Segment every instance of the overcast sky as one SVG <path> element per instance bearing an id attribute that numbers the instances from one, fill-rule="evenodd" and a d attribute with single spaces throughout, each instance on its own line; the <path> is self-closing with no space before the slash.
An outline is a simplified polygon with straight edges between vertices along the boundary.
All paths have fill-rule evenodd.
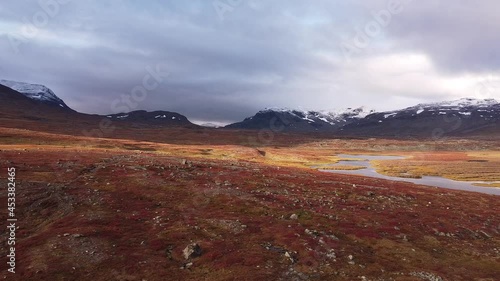
<path id="1" fill-rule="evenodd" d="M 191 120 L 225 122 L 239 121 L 266 107 L 283 107 L 322 110 L 362 106 L 382 110 L 396 109 L 421 103 L 471 97 L 500 99 L 500 16 L 500 0 L 465 1 L 413 0 L 312 0 L 308 1 L 288 0 L 229 0 L 151 1 L 127 0 L 105 1 L 47 0 L 33 1 L 0 1 L 0 78 L 43 84 L 49 87 L 71 107 L 81 112 L 96 113 L 117 113 L 113 102 L 141 89 L 147 80 L 146 98 L 134 100 L 134 109 L 175 111 L 185 115 Z M 158 85 L 149 76 L 152 69 L 160 72 Z"/>

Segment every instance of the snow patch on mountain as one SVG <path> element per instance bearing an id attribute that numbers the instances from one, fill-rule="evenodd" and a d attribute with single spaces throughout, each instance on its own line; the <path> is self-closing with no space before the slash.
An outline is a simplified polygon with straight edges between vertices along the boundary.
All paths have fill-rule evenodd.
<path id="1" fill-rule="evenodd" d="M 286 113 L 304 120 L 310 123 L 313 123 L 321 121 L 333 125 L 343 122 L 346 122 L 347 119 L 361 119 L 376 111 L 372 110 L 369 110 L 364 107 L 360 107 L 358 108 L 352 108 L 332 110 L 313 111 L 311 110 L 302 110 L 283 108 L 268 108 L 258 112 L 262 114 L 267 112 L 271 112 Z"/>
<path id="2" fill-rule="evenodd" d="M 431 114 L 444 115 L 448 112 L 452 113 L 457 112 L 462 115 L 471 115 L 470 110 L 481 111 L 487 111 L 491 106 L 495 106 L 500 105 L 500 103 L 494 99 L 483 99 L 465 98 L 456 100 L 431 103 L 425 103 L 410 107 L 400 110 L 389 111 L 385 112 L 380 112 L 383 116 L 384 119 L 392 117 L 398 116 L 399 113 L 405 112 L 414 114 L 419 115 L 425 112 L 430 112 Z"/>
<path id="3" fill-rule="evenodd" d="M 432 103 L 420 104 L 412 108 L 418 107 L 419 108 L 443 108 L 445 107 L 450 108 L 459 107 L 457 108 L 470 107 L 486 107 L 498 104 L 500 103 L 494 99 L 484 99 L 466 98 L 462 98 L 462 99 Z"/>

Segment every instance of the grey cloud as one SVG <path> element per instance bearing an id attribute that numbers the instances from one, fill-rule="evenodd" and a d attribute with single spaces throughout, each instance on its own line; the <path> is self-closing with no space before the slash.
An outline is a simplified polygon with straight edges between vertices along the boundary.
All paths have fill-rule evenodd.
<path id="1" fill-rule="evenodd" d="M 60 8 L 60 12 L 52 18 L 39 35 L 22 42 L 20 53 L 15 54 L 10 46 L 8 34 L 19 33 L 23 17 L 30 17 L 41 9 L 36 1 L 5 1 L 0 4 L 0 46 L 1 55 L 0 78 L 46 84 L 71 106 L 80 111 L 95 113 L 110 113 L 110 103 L 142 82 L 146 66 L 165 65 L 171 75 L 138 106 L 142 109 L 176 111 L 192 119 L 225 122 L 238 121 L 265 107 L 276 106 L 301 107 L 324 109 L 362 105 L 367 101 L 370 107 L 384 107 L 387 100 L 393 101 L 392 107 L 409 105 L 420 97 L 424 101 L 431 96 L 447 98 L 451 95 L 439 87 L 409 93 L 401 88 L 389 89 L 382 87 L 395 79 L 381 70 L 380 75 L 368 76 L 364 64 L 374 57 L 401 53 L 422 53 L 428 56 L 437 67 L 436 76 L 467 71 L 479 74 L 498 72 L 498 59 L 494 50 L 499 42 L 494 32 L 500 25 L 494 14 L 496 1 L 484 1 L 484 5 L 469 4 L 465 1 L 435 4 L 430 1 L 415 1 L 386 28 L 381 36 L 374 39 L 374 43 L 355 58 L 355 64 L 347 64 L 339 47 L 342 41 L 353 36 L 357 29 L 373 19 L 370 12 L 385 8 L 388 1 L 325 1 L 258 1 L 244 0 L 220 21 L 211 1 L 118 1 L 108 2 L 92 1 L 71 1 Z"/>
<path id="2" fill-rule="evenodd" d="M 500 25 L 497 12 L 500 8 L 500 1 L 488 0 L 478 2 L 472 1 L 439 1 L 425 0 L 423 1 L 414 1 L 389 29 L 390 34 L 398 39 L 403 48 L 421 50 L 430 55 L 439 67 L 448 72 L 487 72 L 500 70 L 500 57 L 497 50 L 500 43 L 498 32 Z"/>

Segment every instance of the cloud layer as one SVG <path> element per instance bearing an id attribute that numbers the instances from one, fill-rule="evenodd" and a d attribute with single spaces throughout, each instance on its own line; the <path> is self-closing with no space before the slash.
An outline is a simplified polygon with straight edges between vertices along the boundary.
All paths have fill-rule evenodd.
<path id="1" fill-rule="evenodd" d="M 500 9 L 499 1 L 485 0 L 479 4 L 468 1 L 402 0 L 344 1 L 320 0 L 309 2 L 295 0 L 257 1 L 246 0 L 184 1 L 111 1 L 40 0 L 36 1 L 3 1 L 0 5 L 0 50 L 2 59 L 0 78 L 44 84 L 52 89 L 74 109 L 94 113 L 114 113 L 111 104 L 123 95 L 130 95 L 148 73 L 145 69 L 160 67 L 171 74 L 157 87 L 148 91 L 147 98 L 138 104 L 137 109 L 177 111 L 193 120 L 221 122 L 238 121 L 266 107 L 286 107 L 322 110 L 363 105 L 381 110 L 410 106 L 416 103 L 468 97 L 500 99 L 500 59 L 498 55 L 500 21 L 495 13 Z"/>

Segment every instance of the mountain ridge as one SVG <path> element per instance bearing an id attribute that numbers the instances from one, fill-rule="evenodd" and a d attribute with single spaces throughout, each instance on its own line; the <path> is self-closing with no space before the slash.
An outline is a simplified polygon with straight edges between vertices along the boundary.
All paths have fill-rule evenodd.
<path id="1" fill-rule="evenodd" d="M 143 110 L 138 110 L 125 113 L 110 114 L 104 115 L 80 113 L 75 111 L 66 105 L 64 101 L 60 98 L 50 89 L 44 85 L 6 80 L 0 80 L 0 100 L 6 101 L 0 105 L 0 111 L 12 115 L 16 115 L 33 120 L 48 120 L 52 118 L 65 118 L 71 120 L 79 120 L 85 123 L 99 121 L 103 119 L 108 119 L 114 122 L 124 123 L 128 123 L 133 126 L 148 125 L 157 126 L 187 126 L 198 127 L 189 121 L 188 118 L 178 113 L 166 111 L 154 111 L 150 112 Z M 13 101 L 16 105 L 16 109 L 9 106 L 8 101 Z"/>
<path id="2" fill-rule="evenodd" d="M 278 126 L 282 127 L 286 130 L 293 131 L 324 131 L 333 132 L 344 125 L 354 121 L 354 120 L 364 118 L 375 110 L 368 110 L 364 107 L 358 108 L 348 108 L 344 110 L 330 111 L 324 111 L 302 110 L 282 108 L 268 108 L 257 112 L 254 116 L 246 118 L 243 121 L 227 125 L 225 128 L 234 129 L 260 129 L 271 126 Z"/>
<path id="3" fill-rule="evenodd" d="M 440 135 L 464 135 L 483 132 L 500 134 L 500 103 L 494 99 L 460 98 L 462 99 L 430 103 L 423 103 L 397 110 L 387 111 L 381 111 L 367 110 L 366 107 L 349 108 L 345 111 L 311 111 L 277 108 L 262 109 L 253 116 L 246 118 L 242 121 L 227 125 L 225 128 L 232 129 L 272 129 L 279 126 L 280 131 L 301 132 L 312 132 L 317 131 L 335 133 L 341 135 L 366 136 L 387 136 L 391 137 L 406 136 L 425 136 L 434 138 L 443 137 Z"/>
<path id="4" fill-rule="evenodd" d="M 281 108 L 267 108 L 258 112 L 254 115 L 243 120 L 218 129 L 258 130 L 269 129 L 281 132 L 318 133 L 331 133 L 339 136 L 384 137 L 423 137 L 440 138 L 445 135 L 456 136 L 465 136 L 477 134 L 500 135 L 500 103 L 494 99 L 463 98 L 455 100 L 430 103 L 423 103 L 397 110 L 379 112 L 365 107 L 350 108 L 330 111 L 324 110 L 319 111 Z M 146 125 L 156 127 L 200 127 L 191 122 L 187 117 L 175 112 L 159 110 L 150 112 L 143 110 L 138 110 L 129 112 L 103 115 L 94 115 L 76 112 L 70 108 L 51 90 L 46 86 L 6 80 L 0 80 L 0 98 L 3 102 L 1 109 L 4 115 L 10 112 L 11 117 L 15 115 L 34 120 L 49 120 L 53 117 L 62 118 L 76 122 L 81 119 L 87 122 L 103 119 L 107 119 L 120 124 L 135 126 L 141 126 Z M 10 101 L 20 108 L 14 109 L 9 107 Z"/>

